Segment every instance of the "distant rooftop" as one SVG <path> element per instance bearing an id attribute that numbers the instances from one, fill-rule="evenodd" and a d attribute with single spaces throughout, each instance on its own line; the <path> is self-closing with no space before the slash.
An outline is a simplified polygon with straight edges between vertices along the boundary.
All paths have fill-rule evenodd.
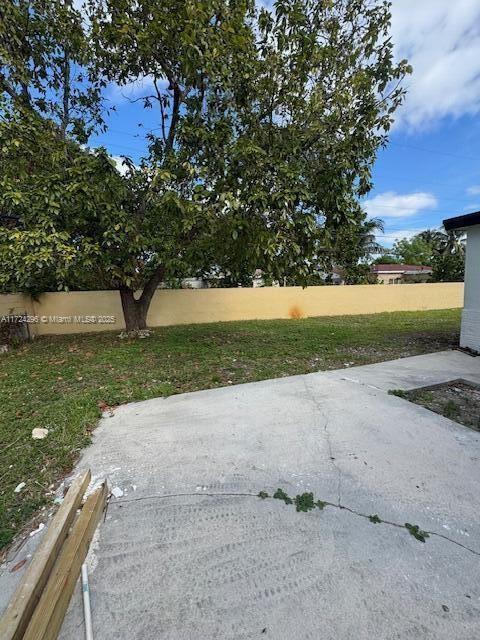
<path id="1" fill-rule="evenodd" d="M 396 264 L 376 264 L 371 267 L 373 273 L 389 272 L 408 273 L 432 273 L 432 268 L 428 266 L 418 265 Z"/>
<path id="2" fill-rule="evenodd" d="M 461 229 L 467 227 L 476 225 L 480 225 L 480 211 L 476 212 L 451 218 L 444 220 L 443 223 L 446 230 L 449 231 L 457 229 Z"/>

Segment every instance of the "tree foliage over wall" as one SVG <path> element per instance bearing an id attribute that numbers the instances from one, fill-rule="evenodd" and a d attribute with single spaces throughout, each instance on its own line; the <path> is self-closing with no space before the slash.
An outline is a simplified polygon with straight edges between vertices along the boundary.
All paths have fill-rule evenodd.
<path id="1" fill-rule="evenodd" d="M 434 229 L 428 229 L 417 234 L 410 239 L 403 239 L 395 242 L 390 255 L 380 256 L 376 262 L 383 263 L 400 262 L 406 264 L 432 266 L 432 282 L 448 282 L 463 281 L 465 266 L 465 234 L 460 231 L 449 231 Z"/>
<path id="2" fill-rule="evenodd" d="M 7 0 L 2 4 L 0 43 L 1 143 L 6 151 L 0 163 L 0 214 L 14 222 L 0 228 L 1 287 L 40 290 L 53 280 L 58 288 L 94 280 L 99 286 L 120 289 L 128 329 L 144 328 L 151 297 L 160 280 L 184 273 L 202 273 L 217 267 L 237 283 L 260 267 L 270 278 L 280 279 L 293 273 L 299 282 L 307 282 L 320 263 L 327 269 L 334 262 L 354 268 L 366 246 L 365 218 L 357 199 L 371 189 L 371 170 L 378 148 L 385 144 L 395 111 L 403 99 L 402 79 L 409 70 L 408 63 L 393 60 L 389 3 L 378 0 L 276 0 L 272 10 L 260 9 L 250 0 L 88 0 L 80 14 L 69 1 Z M 158 126 L 147 133 L 147 151 L 137 166 L 127 160 L 128 170 L 122 177 L 102 149 L 91 153 L 82 148 L 92 131 L 106 125 L 103 90 L 110 82 L 122 88 L 142 79 L 147 85 L 139 104 L 157 114 Z"/>

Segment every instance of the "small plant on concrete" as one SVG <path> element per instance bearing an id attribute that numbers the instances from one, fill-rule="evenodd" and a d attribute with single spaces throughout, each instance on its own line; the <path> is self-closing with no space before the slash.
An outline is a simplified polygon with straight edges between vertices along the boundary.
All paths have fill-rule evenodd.
<path id="1" fill-rule="evenodd" d="M 287 504 L 292 504 L 293 502 L 292 498 L 291 498 L 280 488 L 278 488 L 276 492 L 273 494 L 273 498 L 277 499 L 282 500 Z"/>
<path id="2" fill-rule="evenodd" d="M 371 524 L 380 524 L 384 522 L 390 525 L 402 528 L 402 525 L 384 521 L 376 514 L 367 515 L 355 511 L 340 504 L 334 504 L 320 500 L 315 501 L 313 492 L 306 492 L 298 495 L 293 499 L 282 489 L 278 488 L 272 497 L 284 501 L 286 505 L 295 504 L 297 512 L 308 512 L 316 508 L 322 510 L 328 505 L 341 509 L 347 509 L 353 513 L 363 518 L 368 519 Z M 403 526 L 416 540 L 425 543 L 430 536 L 428 532 L 423 530 L 417 525 L 413 525 L 406 522 Z M 260 491 L 257 496 L 262 499 L 266 499 L 270 497 L 266 491 Z"/>
<path id="3" fill-rule="evenodd" d="M 323 510 L 328 503 L 321 500 L 315 501 L 313 493 L 307 492 L 297 495 L 295 499 L 293 499 L 282 489 L 279 487 L 273 495 L 273 499 L 278 499 L 284 501 L 286 505 L 295 504 L 297 512 L 307 512 L 316 508 Z M 260 491 L 258 495 L 260 498 L 264 499 L 269 497 L 268 493 L 264 491 Z"/>
<path id="4" fill-rule="evenodd" d="M 307 512 L 313 510 L 316 506 L 314 500 L 313 493 L 309 492 L 304 493 L 296 496 L 295 501 L 296 508 L 297 512 Z"/>
<path id="5" fill-rule="evenodd" d="M 428 532 L 421 530 L 418 525 L 413 525 L 409 523 L 405 523 L 405 527 L 413 537 L 419 541 L 425 543 L 426 540 L 429 536 Z"/>

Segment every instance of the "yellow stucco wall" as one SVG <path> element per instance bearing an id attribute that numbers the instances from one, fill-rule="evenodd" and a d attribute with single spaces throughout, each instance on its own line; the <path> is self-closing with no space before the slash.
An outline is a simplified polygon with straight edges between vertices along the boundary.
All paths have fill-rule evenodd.
<path id="1" fill-rule="evenodd" d="M 158 290 L 153 299 L 148 318 L 149 327 L 236 320 L 368 314 L 382 312 L 454 308 L 463 307 L 463 283 L 430 283 L 387 286 L 374 285 L 302 287 L 279 287 L 188 290 Z M 32 331 L 41 335 L 50 334 L 79 333 L 107 330 L 121 330 L 124 326 L 119 293 L 114 291 L 44 293 L 37 302 L 20 295 L 0 295 L 0 316 L 9 313 L 12 308 L 18 312 L 26 310 L 39 318 L 37 322 Z M 113 315 L 114 323 L 108 322 Z"/>
<path id="2" fill-rule="evenodd" d="M 26 314 L 32 317 L 35 313 L 34 308 L 34 303 L 31 297 L 23 294 L 17 294 L 1 295 L 0 293 L 0 321 L 3 321 L 5 316 L 22 316 Z M 31 334 L 36 334 L 38 333 L 36 325 L 32 324 L 29 324 L 29 329 Z"/>
<path id="3" fill-rule="evenodd" d="M 0 316 L 12 314 L 33 313 L 33 302 L 29 295 L 17 294 L 9 294 L 7 295 L 0 295 Z"/>

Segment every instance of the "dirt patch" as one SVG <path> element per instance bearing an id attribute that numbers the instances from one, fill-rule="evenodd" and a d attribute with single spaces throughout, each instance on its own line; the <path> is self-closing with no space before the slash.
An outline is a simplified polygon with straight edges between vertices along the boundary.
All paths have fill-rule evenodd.
<path id="1" fill-rule="evenodd" d="M 474 384 L 464 380 L 455 380 L 450 382 L 408 391 L 394 390 L 389 393 L 398 396 L 425 407 L 432 411 L 480 432 L 480 386 Z"/>

